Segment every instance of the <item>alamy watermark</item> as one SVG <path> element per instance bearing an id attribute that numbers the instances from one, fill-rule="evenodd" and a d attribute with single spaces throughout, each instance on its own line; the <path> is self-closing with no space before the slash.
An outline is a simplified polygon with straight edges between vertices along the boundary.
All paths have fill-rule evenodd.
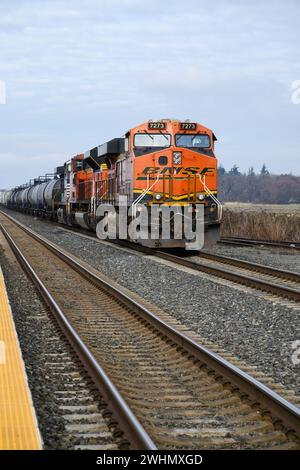
<path id="1" fill-rule="evenodd" d="M 0 105 L 3 104 L 3 105 L 6 104 L 6 83 L 4 81 L 0 80 Z"/>
<path id="2" fill-rule="evenodd" d="M 300 80 L 294 80 L 291 85 L 291 89 L 293 90 L 291 96 L 291 100 L 293 104 L 300 104 Z"/>
<path id="3" fill-rule="evenodd" d="M 116 239 L 136 241 L 136 242 L 148 240 L 154 241 L 159 240 L 160 242 L 174 240 L 185 240 L 187 250 L 200 250 L 204 244 L 204 208 L 202 204 L 197 208 L 192 204 L 188 204 L 183 206 L 179 205 L 155 204 L 148 206 L 141 204 L 135 204 L 129 205 L 126 196 L 120 196 L 117 208 L 113 205 L 109 204 L 103 204 L 97 207 L 96 216 L 99 221 L 97 225 L 96 232 L 99 239 Z"/>

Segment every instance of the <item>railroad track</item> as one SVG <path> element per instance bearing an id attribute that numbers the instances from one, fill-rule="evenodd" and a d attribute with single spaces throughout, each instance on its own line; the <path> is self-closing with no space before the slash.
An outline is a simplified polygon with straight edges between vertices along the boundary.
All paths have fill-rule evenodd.
<path id="1" fill-rule="evenodd" d="M 265 292 L 296 302 L 300 302 L 300 275 L 294 272 L 281 270 L 256 263 L 240 260 L 235 258 L 222 256 L 206 252 L 201 252 L 194 256 L 186 252 L 179 254 L 174 254 L 170 252 L 151 249 L 125 240 L 118 240 L 111 242 L 129 249 L 151 255 L 197 271 L 204 272 L 213 276 L 219 277 L 253 289 Z M 97 238 L 96 234 L 83 229 L 69 226 L 62 227 L 60 223 L 55 224 L 61 229 L 77 233 L 93 239 Z"/>
<path id="2" fill-rule="evenodd" d="M 244 261 L 229 257 L 221 256 L 205 252 L 198 253 L 197 256 L 181 256 L 159 251 L 152 254 L 158 257 L 192 269 L 225 279 L 240 284 L 284 298 L 297 302 L 300 302 L 300 275 L 294 272 L 280 270 L 263 265 Z"/>
<path id="3" fill-rule="evenodd" d="M 132 448 L 152 449 L 211 448 L 222 449 L 257 448 L 287 449 L 300 448 L 300 410 L 271 390 L 221 357 L 203 347 L 144 307 L 118 287 L 109 283 L 94 270 L 34 232 L 2 213 L 0 219 L 2 231 L 19 259 L 52 309 L 69 340 L 102 394 Z"/>
<path id="4" fill-rule="evenodd" d="M 296 250 L 300 250 L 300 242 L 281 241 L 283 242 L 275 241 L 257 240 L 235 237 L 222 237 L 218 243 L 223 244 L 235 245 L 240 246 L 264 246 L 274 248 L 283 248 Z"/>
<path id="5" fill-rule="evenodd" d="M 114 242 L 118 245 L 156 257 L 188 268 L 237 283 L 257 290 L 264 291 L 282 298 L 296 302 L 300 302 L 300 275 L 294 272 L 281 270 L 264 265 L 241 260 L 235 258 L 222 256 L 202 251 L 193 256 L 188 252 L 183 252 L 179 255 L 166 251 L 155 250 L 122 240 Z"/>
<path id="6" fill-rule="evenodd" d="M 183 252 L 179 255 L 166 251 L 155 250 L 124 240 L 117 240 L 112 242 L 113 243 L 131 250 L 141 252 L 194 270 L 200 272 L 204 272 L 213 276 L 219 277 L 254 289 L 272 294 L 298 303 L 300 300 L 300 275 L 292 271 L 280 270 L 272 267 L 225 256 L 218 255 L 202 251 L 193 256 L 187 252 Z M 72 231 L 93 239 L 97 238 L 95 234 L 76 228 L 67 226 L 62 229 Z M 61 228 L 61 224 L 56 224 Z"/>
<path id="7" fill-rule="evenodd" d="M 51 344 L 47 344 L 47 350 L 43 353 L 45 361 L 44 365 L 47 371 L 47 380 L 51 380 L 53 392 L 52 400 L 60 420 L 63 424 L 57 437 L 62 446 L 76 450 L 107 450 L 111 451 L 129 448 L 130 442 L 123 437 L 123 432 L 119 429 L 118 425 L 106 403 L 102 398 L 95 386 L 91 378 L 65 338 L 61 338 L 61 333 L 59 329 L 57 333 L 51 336 Z"/>
<path id="8" fill-rule="evenodd" d="M 225 279 L 257 290 L 262 291 L 296 302 L 300 302 L 300 275 L 292 271 L 280 270 L 272 267 L 225 256 L 218 255 L 202 251 L 193 256 L 187 252 L 183 252 L 179 255 L 166 251 L 155 250 L 124 240 L 117 240 L 112 243 L 131 250 L 136 251 L 160 258 L 191 269 Z M 95 234 L 83 230 L 67 226 L 62 229 L 77 233 L 93 239 L 97 238 Z M 61 224 L 56 224 L 61 228 Z"/>

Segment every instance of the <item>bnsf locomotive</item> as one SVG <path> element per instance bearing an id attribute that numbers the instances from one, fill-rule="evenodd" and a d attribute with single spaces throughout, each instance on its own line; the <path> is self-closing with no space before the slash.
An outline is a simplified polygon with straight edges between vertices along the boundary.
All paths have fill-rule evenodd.
<path id="1" fill-rule="evenodd" d="M 78 154 L 56 169 L 54 174 L 34 179 L 28 184 L 14 189 L 3 195 L 3 201 L 9 208 L 44 217 L 69 225 L 75 225 L 95 231 L 98 220 L 97 209 L 102 204 L 113 204 L 118 211 L 120 196 L 125 196 L 129 206 L 133 207 L 142 204 L 148 207 L 155 205 L 179 206 L 190 205 L 196 210 L 201 204 L 204 208 L 205 246 L 217 239 L 221 216 L 221 206 L 217 198 L 217 161 L 214 151 L 215 135 L 211 130 L 197 123 L 167 119 L 156 121 L 149 121 L 129 130 L 124 137 L 111 140 L 84 153 Z M 144 240 L 139 243 L 160 247 L 186 247 L 186 241 L 183 236 L 181 240 L 175 239 Z"/>

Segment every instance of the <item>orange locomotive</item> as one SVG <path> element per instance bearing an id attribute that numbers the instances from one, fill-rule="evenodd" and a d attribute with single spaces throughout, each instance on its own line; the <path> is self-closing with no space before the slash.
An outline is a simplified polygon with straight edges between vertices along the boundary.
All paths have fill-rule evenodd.
<path id="1" fill-rule="evenodd" d="M 145 207 L 152 217 L 147 220 L 147 231 L 151 231 L 151 236 L 145 239 L 141 238 L 135 239 L 138 243 L 155 247 L 188 247 L 185 229 L 178 235 L 175 229 L 175 218 L 183 226 L 187 219 L 195 225 L 196 214 L 202 212 L 205 231 L 204 238 L 205 246 L 215 242 L 218 237 L 221 214 L 221 206 L 217 198 L 217 161 L 214 152 L 215 135 L 211 130 L 197 123 L 167 119 L 156 121 L 148 121 L 130 130 L 121 138 L 116 138 L 81 154 L 76 155 L 62 166 L 57 168 L 55 174 L 37 178 L 29 183 L 9 192 L 6 199 L 9 207 L 52 219 L 71 225 L 75 224 L 87 229 L 96 230 L 98 222 L 105 221 L 107 213 L 103 212 L 108 205 L 114 209 L 116 225 L 120 221 L 121 205 L 126 199 L 125 228 L 130 227 L 131 222 L 136 222 L 138 211 Z M 164 211 L 167 207 L 169 213 L 170 233 L 167 238 L 162 227 L 165 222 Z M 160 213 L 155 220 L 152 215 L 158 208 Z M 155 225 L 158 236 L 152 237 L 152 230 Z M 190 209 L 190 215 L 186 215 L 186 209 Z"/>
<path id="2" fill-rule="evenodd" d="M 215 135 L 211 130 L 197 123 L 167 119 L 156 121 L 149 121 L 131 129 L 123 138 L 114 139 L 83 154 L 78 155 L 64 165 L 65 192 L 58 206 L 58 219 L 62 222 L 71 224 L 75 223 L 85 228 L 95 229 L 98 219 L 96 214 L 99 205 L 110 203 L 117 208 L 120 196 L 127 196 L 128 207 L 140 204 L 150 206 L 154 204 L 180 206 L 190 204 L 196 207 L 204 204 L 205 222 L 205 246 L 216 240 L 218 236 L 221 213 L 221 206 L 217 198 L 217 161 L 214 152 Z M 161 238 L 157 240 L 139 240 L 144 245 L 160 247 L 185 247 L 186 239 L 172 239 L 165 240 Z"/>

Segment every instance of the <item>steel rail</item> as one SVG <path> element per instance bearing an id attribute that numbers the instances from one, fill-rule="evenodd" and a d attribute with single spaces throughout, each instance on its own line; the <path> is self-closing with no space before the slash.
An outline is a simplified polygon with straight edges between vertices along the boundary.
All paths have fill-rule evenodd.
<path id="1" fill-rule="evenodd" d="M 51 242 L 22 224 L 11 217 L 4 213 L 4 215 L 20 228 L 55 254 L 96 286 L 110 293 L 116 298 L 163 334 L 165 336 L 194 357 L 213 371 L 218 375 L 224 378 L 226 382 L 233 384 L 236 388 L 256 402 L 267 412 L 271 412 L 273 416 L 273 421 L 278 420 L 282 422 L 285 428 L 294 432 L 300 438 L 300 408 L 299 408 L 239 368 L 220 356 L 195 341 L 182 332 L 167 323 L 140 303 L 129 296 L 119 288 L 110 284 L 104 279 L 55 245 Z"/>
<path id="2" fill-rule="evenodd" d="M 222 237 L 218 242 L 220 244 L 225 244 L 243 246 L 264 246 L 278 248 L 285 248 L 291 250 L 300 250 L 300 242 L 281 241 L 283 242 L 278 241 L 264 240 L 257 240 L 244 238 L 234 237 Z"/>
<path id="3" fill-rule="evenodd" d="M 35 285 L 43 299 L 54 314 L 57 321 L 63 332 L 91 377 L 104 400 L 113 414 L 133 449 L 148 450 L 157 450 L 156 446 L 117 389 L 104 370 L 87 347 L 69 322 L 57 303 L 44 284 L 36 273 L 33 268 L 2 224 L 0 224 L 0 228 L 18 260 Z"/>
<path id="4" fill-rule="evenodd" d="M 257 272 L 286 280 L 288 280 L 300 283 L 300 275 L 295 272 L 290 271 L 282 270 L 268 266 L 253 262 L 246 261 L 231 257 L 224 256 L 206 252 L 200 252 L 198 255 L 199 257 L 219 262 L 225 264 L 250 270 L 251 271 Z"/>
<path id="5" fill-rule="evenodd" d="M 291 287 L 286 286 L 254 277 L 246 274 L 235 273 L 227 268 L 210 266 L 189 260 L 172 254 L 159 251 L 151 254 L 157 257 L 194 270 L 202 272 L 241 284 L 247 286 L 263 291 L 271 293 L 298 302 L 300 301 L 300 291 Z"/>
<path id="6" fill-rule="evenodd" d="M 203 252 L 198 253 L 197 256 L 218 262 L 227 265 L 245 269 L 255 272 L 268 275 L 274 277 L 274 282 L 258 279 L 247 274 L 235 273 L 225 268 L 209 266 L 196 262 L 184 257 L 132 243 L 125 240 L 118 240 L 111 243 L 131 250 L 136 251 L 160 258 L 189 268 L 195 270 L 226 279 L 236 283 L 244 285 L 259 290 L 267 292 L 298 302 L 300 301 L 300 291 L 292 287 L 280 285 L 276 281 L 281 279 L 300 283 L 300 275 L 294 272 L 281 270 L 260 264 L 214 254 Z M 84 230 L 74 228 L 67 226 L 63 228 L 72 232 L 81 234 L 92 239 L 97 239 L 96 235 L 92 233 L 88 233 Z"/>

